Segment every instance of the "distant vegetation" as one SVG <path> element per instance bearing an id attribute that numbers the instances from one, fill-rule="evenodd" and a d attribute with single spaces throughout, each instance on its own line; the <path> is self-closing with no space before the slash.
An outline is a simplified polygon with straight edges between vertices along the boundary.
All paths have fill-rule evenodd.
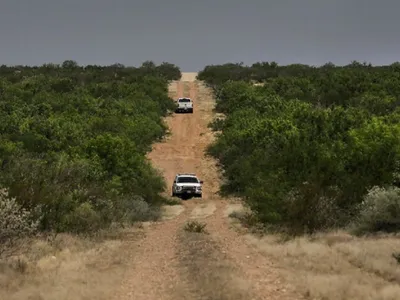
<path id="1" fill-rule="evenodd" d="M 165 182 L 145 158 L 153 142 L 161 139 L 167 131 L 162 119 L 174 106 L 168 95 L 168 81 L 181 78 L 180 68 L 166 62 L 157 66 L 151 62 L 145 62 L 140 68 L 128 67 L 118 64 L 107 66 L 79 66 L 75 61 L 66 61 L 61 65 L 48 64 L 39 67 L 17 66 L 0 66 L 0 184 L 2 189 L 0 195 L 0 243 L 5 243 L 15 234 L 31 233 L 33 227 L 46 231 L 88 232 L 109 226 L 112 222 L 127 222 L 149 218 L 154 215 L 153 210 L 161 201 L 159 194 L 164 188 Z"/>
<path id="2" fill-rule="evenodd" d="M 226 115 L 226 119 L 214 120 L 213 129 L 219 132 L 218 139 L 209 149 L 210 154 L 218 159 L 224 170 L 226 181 L 222 188 L 223 193 L 241 196 L 250 206 L 258 220 L 275 228 L 285 229 L 295 234 L 351 225 L 359 232 L 396 231 L 400 230 L 400 172 L 400 63 L 376 67 L 355 62 L 343 67 L 337 67 L 330 63 L 320 67 L 301 65 L 279 66 L 275 63 L 264 62 L 246 66 L 239 64 L 231 64 L 208 66 L 198 74 L 198 79 L 203 80 L 214 89 L 217 97 L 217 111 Z"/>

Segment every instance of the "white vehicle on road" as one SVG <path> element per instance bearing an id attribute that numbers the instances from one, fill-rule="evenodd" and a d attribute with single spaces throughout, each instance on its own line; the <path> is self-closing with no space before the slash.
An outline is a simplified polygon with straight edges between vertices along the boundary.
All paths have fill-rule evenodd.
<path id="1" fill-rule="evenodd" d="M 181 112 L 185 112 L 193 113 L 193 102 L 191 98 L 184 97 L 177 99 L 177 106 L 175 110 L 176 113 Z"/>
<path id="2" fill-rule="evenodd" d="M 202 198 L 202 187 L 203 181 L 199 180 L 195 174 L 191 173 L 184 173 L 182 174 L 177 174 L 175 177 L 172 188 L 172 196 L 175 196 L 183 198 L 196 197 Z"/>

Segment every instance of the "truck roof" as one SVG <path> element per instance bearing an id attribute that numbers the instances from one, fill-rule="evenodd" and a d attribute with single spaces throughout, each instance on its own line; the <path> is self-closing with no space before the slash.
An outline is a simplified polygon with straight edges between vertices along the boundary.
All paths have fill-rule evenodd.
<path id="1" fill-rule="evenodd" d="M 192 177 L 198 177 L 193 173 L 179 173 L 175 176 L 179 177 L 181 176 Z"/>

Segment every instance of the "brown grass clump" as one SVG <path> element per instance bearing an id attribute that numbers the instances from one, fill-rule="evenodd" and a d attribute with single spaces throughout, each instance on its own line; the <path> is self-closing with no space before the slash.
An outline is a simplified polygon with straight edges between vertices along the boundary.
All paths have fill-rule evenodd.
<path id="1" fill-rule="evenodd" d="M 51 238 L 26 239 L 13 248 L 13 255 L 0 258 L 0 299 L 15 300 L 38 299 L 42 300 L 59 299 L 110 299 L 115 287 L 122 279 L 126 266 L 123 244 L 123 240 L 119 239 L 102 238 L 97 240 L 79 237 L 66 234 L 61 234 Z"/>
<path id="2" fill-rule="evenodd" d="M 206 228 L 205 230 L 206 224 L 198 221 L 190 221 L 186 223 L 184 227 L 184 230 L 188 232 L 199 233 L 207 233 Z"/>
<path id="3" fill-rule="evenodd" d="M 344 232 L 334 232 L 327 234 L 320 234 L 310 237 L 302 237 L 283 242 L 281 238 L 274 236 L 266 236 L 262 238 L 257 238 L 251 235 L 247 236 L 248 240 L 259 247 L 263 252 L 281 266 L 289 279 L 296 284 L 309 299 L 339 300 L 343 299 L 362 300 L 382 299 L 389 300 L 400 299 L 400 265 L 395 257 L 400 248 L 400 238 L 388 235 L 376 237 L 362 238 L 354 237 Z"/>
<path id="4" fill-rule="evenodd" d="M 254 234 L 254 224 L 249 224 L 248 211 L 242 208 L 237 208 L 229 211 L 229 217 L 240 221 L 241 225 L 236 224 L 246 236 L 247 241 L 254 245 L 281 269 L 286 278 L 308 299 L 341 300 L 375 300 L 380 299 L 389 300 L 400 299 L 400 240 L 398 234 L 377 234 L 369 236 L 357 237 L 345 231 L 337 231 L 326 233 L 322 233 L 294 238 L 292 239 L 285 235 L 261 233 Z"/>

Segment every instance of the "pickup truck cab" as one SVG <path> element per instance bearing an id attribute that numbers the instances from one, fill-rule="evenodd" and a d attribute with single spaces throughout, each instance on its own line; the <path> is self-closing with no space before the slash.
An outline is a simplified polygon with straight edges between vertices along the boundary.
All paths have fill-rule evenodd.
<path id="1" fill-rule="evenodd" d="M 175 110 L 176 113 L 182 112 L 187 113 L 185 112 L 193 113 L 193 103 L 192 99 L 186 97 L 182 97 L 177 100 L 177 106 Z"/>

